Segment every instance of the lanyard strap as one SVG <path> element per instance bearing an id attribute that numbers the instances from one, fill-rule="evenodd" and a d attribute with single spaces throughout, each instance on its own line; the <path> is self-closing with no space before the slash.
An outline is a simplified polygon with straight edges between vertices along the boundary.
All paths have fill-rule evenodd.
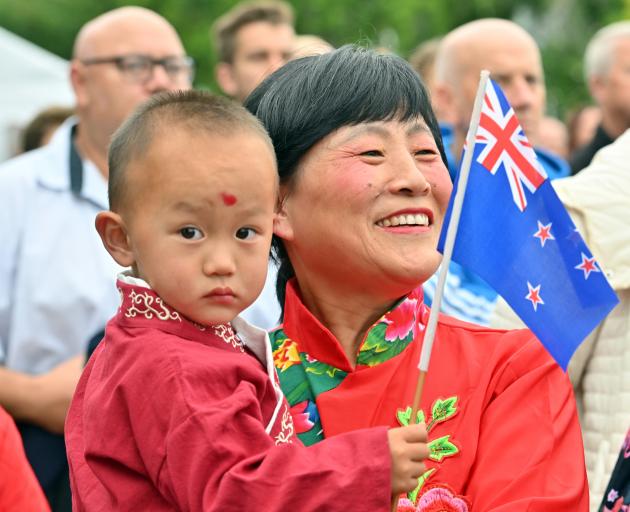
<path id="1" fill-rule="evenodd" d="M 82 190 L 83 180 L 83 165 L 82 160 L 76 148 L 74 141 L 74 137 L 77 125 L 74 125 L 70 132 L 69 157 L 70 186 L 72 193 L 77 196 L 80 196 Z"/>

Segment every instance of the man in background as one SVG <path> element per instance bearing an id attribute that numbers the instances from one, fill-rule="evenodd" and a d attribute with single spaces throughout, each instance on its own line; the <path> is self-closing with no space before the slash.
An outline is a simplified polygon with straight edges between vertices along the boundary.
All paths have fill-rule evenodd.
<path id="1" fill-rule="evenodd" d="M 218 19 L 213 25 L 212 30 L 218 61 L 215 71 L 217 81 L 223 92 L 241 103 L 263 79 L 288 61 L 293 50 L 294 30 L 294 21 L 293 10 L 289 4 L 277 1 L 256 1 L 240 3 Z"/>
<path id="2" fill-rule="evenodd" d="M 24 128 L 21 135 L 21 142 L 20 153 L 33 150 L 47 144 L 58 127 L 69 117 L 74 114 L 74 109 L 69 107 L 55 106 L 51 106 L 39 112 Z"/>
<path id="3" fill-rule="evenodd" d="M 118 307 L 119 297 L 112 281 L 119 268 L 113 265 L 94 228 L 95 213 L 107 208 L 108 146 L 111 135 L 133 110 L 152 95 L 161 91 L 190 88 L 193 68 L 174 29 L 164 18 L 149 10 L 137 7 L 124 7 L 104 14 L 87 23 L 80 31 L 75 41 L 70 76 L 76 99 L 76 118 L 70 118 L 56 131 L 48 145 L 15 158 L 0 166 L 0 274 L 0 402 L 19 424 L 27 455 L 54 510 L 69 510 L 69 490 L 65 449 L 62 434 L 66 412 L 81 371 L 88 340 L 103 328 Z"/>
<path id="4" fill-rule="evenodd" d="M 518 25 L 508 20 L 487 18 L 467 23 L 455 29 L 445 36 L 440 44 L 435 66 L 435 94 L 439 103 L 450 112 L 453 128 L 453 136 L 450 150 L 455 162 L 450 162 L 449 171 L 454 181 L 459 165 L 459 161 L 469 125 L 480 77 L 481 70 L 486 69 L 490 71 L 492 79 L 500 85 L 512 107 L 526 135 L 533 144 L 538 139 L 541 122 L 545 113 L 546 92 L 539 48 L 531 35 Z M 497 298 L 497 293 L 475 274 L 453 262 L 449 268 L 441 309 L 445 313 L 467 321 L 487 326 Z M 537 157 L 551 179 L 569 175 L 569 165 L 558 156 L 539 147 L 534 147 Z M 425 291 L 428 302 L 432 301 L 437 281 L 436 276 L 425 283 Z"/>
<path id="5" fill-rule="evenodd" d="M 436 61 L 436 93 L 444 104 L 450 107 L 454 126 L 453 153 L 459 161 L 468 128 L 479 81 L 481 70 L 486 69 L 490 71 L 492 79 L 500 85 L 512 107 L 528 139 L 533 142 L 537 140 L 546 105 L 546 91 L 540 51 L 534 39 L 520 26 L 510 21 L 501 19 L 481 19 L 463 25 L 450 32 L 442 41 Z M 567 162 L 548 152 L 535 147 L 538 158 L 551 179 L 568 175 Z"/>
<path id="6" fill-rule="evenodd" d="M 626 131 L 630 126 L 630 21 L 621 21 L 607 26 L 598 31 L 589 42 L 586 49 L 584 61 L 585 77 L 592 97 L 600 108 L 601 114 L 601 120 L 593 137 L 587 144 L 573 154 L 570 160 L 571 173 L 576 174 L 588 165 L 597 151 L 603 147 L 610 144 Z"/>
<path id="7" fill-rule="evenodd" d="M 563 121 L 555 117 L 549 116 L 544 116 L 541 120 L 539 124 L 538 134 L 535 140 L 529 142 L 537 147 L 542 148 L 566 160 L 569 155 L 569 137 L 567 127 Z"/>

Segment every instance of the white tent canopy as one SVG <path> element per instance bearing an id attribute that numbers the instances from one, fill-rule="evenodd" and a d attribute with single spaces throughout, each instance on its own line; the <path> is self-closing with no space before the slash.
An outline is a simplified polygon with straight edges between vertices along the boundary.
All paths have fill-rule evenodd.
<path id="1" fill-rule="evenodd" d="M 69 80 L 68 62 L 63 59 L 0 27 L 0 54 L 3 68 L 0 74 L 0 162 L 15 154 L 17 138 L 20 129 L 32 119 L 39 111 L 51 106 L 73 106 L 74 98 Z"/>

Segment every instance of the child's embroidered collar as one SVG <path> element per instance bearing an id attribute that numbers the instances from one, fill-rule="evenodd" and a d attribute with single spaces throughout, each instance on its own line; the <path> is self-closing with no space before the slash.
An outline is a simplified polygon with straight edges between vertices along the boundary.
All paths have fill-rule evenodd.
<path id="1" fill-rule="evenodd" d="M 119 308 L 119 321 L 126 325 L 137 325 L 150 326 L 189 339 L 205 341 L 209 333 L 216 336 L 237 351 L 244 352 L 243 343 L 229 323 L 225 324 L 204 326 L 191 321 L 184 317 L 178 312 L 165 303 L 149 286 L 144 280 L 132 276 L 126 272 L 118 276 L 117 286 L 121 296 L 121 304 Z"/>

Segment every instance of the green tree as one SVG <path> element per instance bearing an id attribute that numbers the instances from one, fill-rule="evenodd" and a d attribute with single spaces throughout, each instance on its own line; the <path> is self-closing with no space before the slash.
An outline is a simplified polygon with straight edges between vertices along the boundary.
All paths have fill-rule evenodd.
<path id="1" fill-rule="evenodd" d="M 501 17 L 515 20 L 532 33 L 541 46 L 548 90 L 549 112 L 561 117 L 576 104 L 588 102 L 589 98 L 582 76 L 582 55 L 588 39 L 601 26 L 616 20 L 630 17 L 630 0 L 473 0 L 466 2 L 454 0 L 290 0 L 297 12 L 297 32 L 318 34 L 336 46 L 356 42 L 386 48 L 406 58 L 416 45 L 427 39 L 442 35 L 460 24 L 480 17 Z M 0 0 L 0 25 L 66 59 L 71 57 L 73 40 L 78 30 L 86 21 L 107 10 L 129 4 L 141 5 L 159 12 L 172 22 L 180 34 L 187 50 L 195 59 L 197 66 L 196 86 L 216 91 L 213 71 L 216 59 L 209 32 L 211 22 L 235 4 L 234 0 L 139 0 L 132 2 L 121 0 L 102 0 L 97 3 L 90 0 Z"/>

